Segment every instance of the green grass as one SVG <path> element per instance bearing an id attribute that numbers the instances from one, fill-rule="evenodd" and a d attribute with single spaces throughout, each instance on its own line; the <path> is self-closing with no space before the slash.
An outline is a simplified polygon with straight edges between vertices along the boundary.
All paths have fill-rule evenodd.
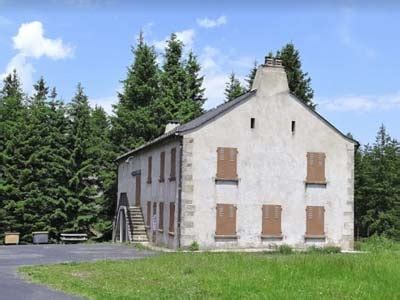
<path id="1" fill-rule="evenodd" d="M 365 254 L 340 254 L 300 253 L 288 255 L 257 253 L 180 253 L 166 254 L 141 260 L 113 261 L 101 261 L 93 263 L 79 263 L 26 267 L 20 269 L 34 282 L 43 283 L 60 290 L 93 299 L 253 299 L 400 299 L 400 251 L 385 251 Z"/>

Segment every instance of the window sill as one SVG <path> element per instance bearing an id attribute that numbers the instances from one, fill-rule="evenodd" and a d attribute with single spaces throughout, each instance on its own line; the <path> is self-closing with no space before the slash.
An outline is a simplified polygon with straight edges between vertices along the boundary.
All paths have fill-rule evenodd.
<path id="1" fill-rule="evenodd" d="M 158 181 L 161 183 L 165 181 L 164 179 L 159 179 Z"/>
<path id="2" fill-rule="evenodd" d="M 215 179 L 215 183 L 218 184 L 231 184 L 238 185 L 239 181 L 239 178 L 234 178 L 230 179 L 226 178 L 220 178 L 216 177 Z"/>
<path id="3" fill-rule="evenodd" d="M 165 231 L 162 229 L 158 229 L 159 234 L 160 233 L 163 233 Z"/>
<path id="4" fill-rule="evenodd" d="M 307 181 L 306 179 L 305 183 L 306 187 L 309 186 L 313 186 L 326 187 L 327 185 L 327 181 Z"/>
<path id="5" fill-rule="evenodd" d="M 151 227 L 149 225 L 145 225 L 145 229 L 150 229 Z"/>
<path id="6" fill-rule="evenodd" d="M 175 232 L 168 231 L 170 232 L 167 233 L 171 236 L 175 236 Z"/>
<path id="7" fill-rule="evenodd" d="M 170 176 L 169 181 L 176 181 L 176 177 L 171 177 Z"/>
<path id="8" fill-rule="evenodd" d="M 326 236 L 324 235 L 307 235 L 307 234 L 304 236 L 305 240 L 325 240 L 326 238 Z"/>
<path id="9" fill-rule="evenodd" d="M 283 239 L 283 235 L 282 234 L 280 235 L 263 235 L 262 233 L 261 238 L 263 240 L 281 240 Z"/>
<path id="10" fill-rule="evenodd" d="M 217 241 L 217 239 L 220 240 L 237 240 L 239 237 L 240 236 L 235 234 L 233 235 L 214 235 L 214 237 Z"/>
<path id="11" fill-rule="evenodd" d="M 149 180 L 145 182 L 148 184 L 151 184 L 152 182 L 153 181 Z"/>

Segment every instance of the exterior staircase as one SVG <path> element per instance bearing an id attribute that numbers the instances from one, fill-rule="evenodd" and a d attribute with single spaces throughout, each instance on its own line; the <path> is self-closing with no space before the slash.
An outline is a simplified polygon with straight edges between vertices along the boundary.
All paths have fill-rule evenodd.
<path id="1" fill-rule="evenodd" d="M 145 243 L 149 242 L 147 234 L 143 215 L 142 210 L 140 206 L 132 206 L 134 207 L 129 207 L 128 218 L 129 230 L 131 241 L 131 242 L 136 243 Z"/>

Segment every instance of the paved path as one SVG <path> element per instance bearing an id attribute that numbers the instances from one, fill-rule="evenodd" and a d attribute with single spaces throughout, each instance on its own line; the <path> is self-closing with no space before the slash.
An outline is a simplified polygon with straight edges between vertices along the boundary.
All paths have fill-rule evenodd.
<path id="1" fill-rule="evenodd" d="M 38 299 L 42 300 L 53 299 L 79 299 L 56 291 L 51 290 L 46 287 L 24 281 L 17 272 L 18 267 L 25 265 L 45 264 L 78 261 L 87 261 L 107 259 L 136 259 L 154 255 L 154 253 L 147 251 L 140 251 L 130 246 L 115 244 L 77 244 L 73 245 L 43 245 L 9 246 L 0 246 L 0 299 L 15 300 L 25 299 L 34 300 Z"/>

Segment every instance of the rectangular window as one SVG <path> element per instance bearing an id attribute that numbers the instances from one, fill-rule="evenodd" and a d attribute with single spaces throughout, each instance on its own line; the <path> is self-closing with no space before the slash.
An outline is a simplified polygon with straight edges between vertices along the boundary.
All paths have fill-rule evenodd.
<path id="1" fill-rule="evenodd" d="M 160 153 L 160 176 L 159 181 L 162 182 L 164 181 L 165 177 L 165 153 L 164 151 Z"/>
<path id="2" fill-rule="evenodd" d="M 174 233 L 175 231 L 175 213 L 175 203 L 171 202 L 169 205 L 170 210 L 169 213 L 169 231 L 170 233 Z"/>
<path id="3" fill-rule="evenodd" d="M 238 177 L 237 172 L 237 149 L 235 148 L 219 147 L 217 150 L 217 176 L 216 174 L 217 179 L 228 180 L 237 180 Z"/>
<path id="4" fill-rule="evenodd" d="M 315 183 L 324 184 L 326 183 L 325 172 L 325 153 L 315 152 L 308 152 L 307 155 L 307 180 L 306 178 L 307 183 Z"/>
<path id="5" fill-rule="evenodd" d="M 281 231 L 281 213 L 282 209 L 280 205 L 263 205 L 262 210 L 262 235 L 267 236 L 281 236 L 282 232 Z"/>
<path id="6" fill-rule="evenodd" d="M 236 236 L 236 208 L 234 205 L 230 204 L 217 204 L 216 213 L 216 235 L 219 236 Z"/>
<path id="7" fill-rule="evenodd" d="M 324 228 L 324 216 L 325 210 L 323 206 L 307 206 L 306 211 L 306 237 L 322 237 L 325 235 Z"/>
<path id="8" fill-rule="evenodd" d="M 172 148 L 171 151 L 171 159 L 170 164 L 171 162 L 170 176 L 170 180 L 173 181 L 176 179 L 176 148 Z"/>
<path id="9" fill-rule="evenodd" d="M 161 202 L 159 204 L 159 230 L 163 230 L 164 228 L 164 204 L 165 203 Z"/>
<path id="10" fill-rule="evenodd" d="M 254 129 L 255 127 L 255 118 L 251 118 L 251 123 L 250 121 L 251 125 L 251 129 Z"/>
<path id="11" fill-rule="evenodd" d="M 152 181 L 152 158 L 150 155 L 148 158 L 148 164 L 147 183 L 149 183 L 149 185 Z"/>
<path id="12" fill-rule="evenodd" d="M 151 225 L 151 201 L 148 201 L 147 204 L 147 216 L 146 225 L 150 227 Z"/>
<path id="13" fill-rule="evenodd" d="M 296 122 L 294 121 L 292 121 L 291 126 L 291 131 L 293 135 L 295 132 L 296 126 Z"/>

